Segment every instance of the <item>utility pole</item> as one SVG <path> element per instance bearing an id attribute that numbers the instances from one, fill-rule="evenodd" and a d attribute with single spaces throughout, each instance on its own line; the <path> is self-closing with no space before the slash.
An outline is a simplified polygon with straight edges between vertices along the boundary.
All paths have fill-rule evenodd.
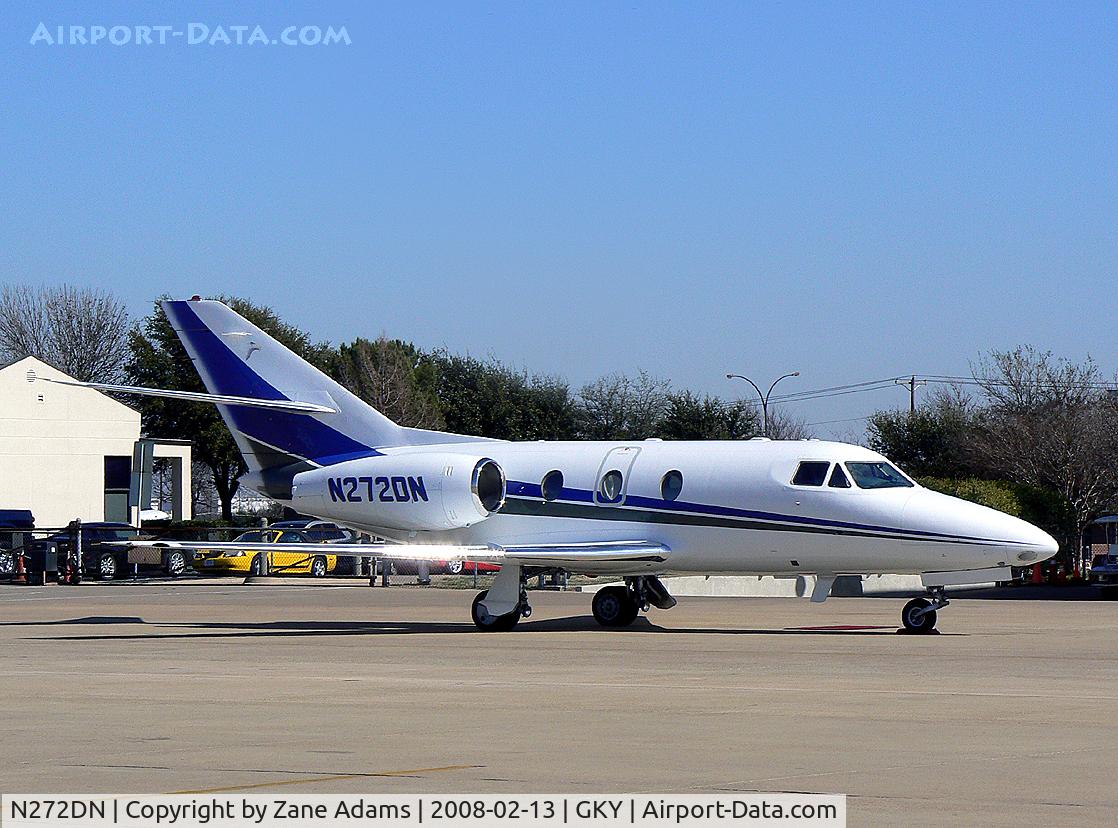
<path id="1" fill-rule="evenodd" d="M 917 380 L 914 374 L 908 380 L 895 379 L 894 384 L 906 386 L 909 390 L 910 402 L 910 414 L 914 413 L 916 408 L 915 397 L 915 391 L 918 386 L 926 386 L 927 380 Z"/>

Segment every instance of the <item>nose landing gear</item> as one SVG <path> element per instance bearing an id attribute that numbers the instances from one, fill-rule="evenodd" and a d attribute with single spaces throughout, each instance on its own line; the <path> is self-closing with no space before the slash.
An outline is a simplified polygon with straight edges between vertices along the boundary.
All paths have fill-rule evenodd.
<path id="1" fill-rule="evenodd" d="M 935 632 L 937 617 L 937 611 L 945 607 L 950 603 L 945 594 L 944 586 L 928 588 L 930 600 L 926 598 L 916 598 L 906 603 L 902 610 L 901 617 L 904 632 L 915 634 L 929 634 Z"/>

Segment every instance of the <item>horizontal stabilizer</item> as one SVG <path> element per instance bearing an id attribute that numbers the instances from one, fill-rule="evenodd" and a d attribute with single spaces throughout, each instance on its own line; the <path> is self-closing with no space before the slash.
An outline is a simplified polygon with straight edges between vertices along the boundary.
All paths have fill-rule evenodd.
<path id="1" fill-rule="evenodd" d="M 56 379 L 37 376 L 34 371 L 29 371 L 27 377 L 29 382 L 42 381 L 69 386 L 89 388 L 101 391 L 148 396 L 225 405 L 235 405 L 310 414 L 335 414 L 336 409 L 323 405 L 307 402 L 256 398 L 162 389 Z"/>

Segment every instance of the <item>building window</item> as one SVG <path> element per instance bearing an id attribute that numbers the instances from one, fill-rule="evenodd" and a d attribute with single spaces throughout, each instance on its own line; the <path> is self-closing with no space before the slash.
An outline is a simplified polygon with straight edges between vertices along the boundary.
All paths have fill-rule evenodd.
<path id="1" fill-rule="evenodd" d="M 131 458 L 127 456 L 104 456 L 104 520 L 115 522 L 129 522 L 129 496 L 131 477 Z"/>
<path id="2" fill-rule="evenodd" d="M 106 491 L 123 489 L 127 491 L 130 487 L 131 467 L 131 458 L 127 456 L 104 456 L 104 464 L 105 482 L 104 487 Z"/>

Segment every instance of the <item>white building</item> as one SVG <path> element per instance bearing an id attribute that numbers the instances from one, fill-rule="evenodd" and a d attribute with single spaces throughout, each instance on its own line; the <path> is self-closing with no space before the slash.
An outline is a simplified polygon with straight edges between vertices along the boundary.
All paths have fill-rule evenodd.
<path id="1" fill-rule="evenodd" d="M 68 376 L 31 356 L 0 368 L 0 509 L 31 509 L 38 527 L 61 527 L 76 518 L 86 521 L 116 520 L 134 522 L 144 491 L 150 495 L 150 469 L 146 480 L 138 474 L 142 465 L 150 465 L 150 456 L 171 458 L 174 494 L 171 511 L 176 519 L 190 519 L 190 446 L 180 441 L 141 441 L 140 413 L 94 389 L 30 380 L 34 377 L 68 380 Z"/>

